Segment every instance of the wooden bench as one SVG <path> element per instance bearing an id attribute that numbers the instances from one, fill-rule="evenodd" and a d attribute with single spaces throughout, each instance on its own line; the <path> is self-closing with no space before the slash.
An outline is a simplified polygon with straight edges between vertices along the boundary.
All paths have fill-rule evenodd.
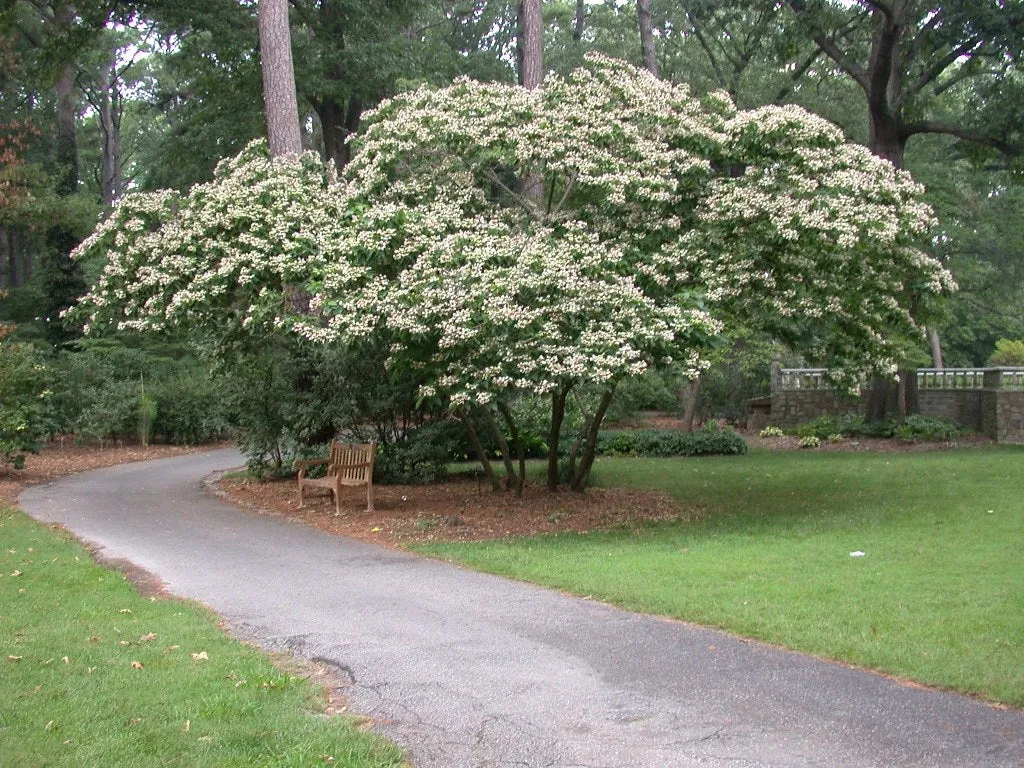
<path id="1" fill-rule="evenodd" d="M 299 506 L 304 507 L 304 489 L 309 486 L 329 489 L 334 495 L 336 514 L 341 514 L 339 495 L 342 486 L 367 486 L 367 512 L 373 512 L 373 472 L 376 450 L 375 443 L 361 444 L 345 443 L 334 441 L 331 448 L 331 454 L 329 458 L 314 460 L 300 460 L 294 462 L 294 467 L 298 469 Z M 306 474 L 309 467 L 327 464 L 327 475 L 321 478 L 308 478 Z"/>

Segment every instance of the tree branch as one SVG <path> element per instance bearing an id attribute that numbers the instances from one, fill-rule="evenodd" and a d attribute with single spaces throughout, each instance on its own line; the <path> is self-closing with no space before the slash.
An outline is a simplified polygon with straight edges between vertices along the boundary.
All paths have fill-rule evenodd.
<path id="1" fill-rule="evenodd" d="M 879 0 L 857 0 L 858 3 L 870 10 L 880 11 L 888 20 L 893 21 L 894 19 L 894 13 L 892 8 L 888 3 L 882 2 Z"/>
<path id="2" fill-rule="evenodd" d="M 1024 154 L 1024 146 L 1010 143 L 1002 139 L 971 130 L 938 121 L 922 120 L 905 125 L 902 132 L 907 137 L 917 134 L 928 133 L 948 135 L 967 141 L 991 147 L 1006 155 L 1015 157 Z"/>
<path id="3" fill-rule="evenodd" d="M 802 17 L 808 25 L 813 40 L 826 55 L 831 59 L 848 75 L 852 78 L 868 93 L 869 87 L 867 73 L 852 57 L 838 47 L 836 43 L 816 24 L 809 17 L 805 0 L 789 0 L 789 6 L 798 17 Z"/>
<path id="4" fill-rule="evenodd" d="M 793 72 L 788 83 L 781 88 L 772 103 L 779 105 L 789 94 L 793 90 L 797 83 L 810 68 L 814 62 L 823 52 L 820 48 L 816 48 L 814 52 Z"/>
<path id="5" fill-rule="evenodd" d="M 930 67 L 923 71 L 906 92 L 910 94 L 918 93 L 938 77 L 961 57 L 978 48 L 984 41 L 975 39 L 964 42 L 950 51 Z"/>

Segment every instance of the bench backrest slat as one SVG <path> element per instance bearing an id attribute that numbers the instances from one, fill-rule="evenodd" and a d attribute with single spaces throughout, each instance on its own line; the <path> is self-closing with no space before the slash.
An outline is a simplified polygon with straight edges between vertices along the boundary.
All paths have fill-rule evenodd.
<path id="1" fill-rule="evenodd" d="M 328 475 L 336 475 L 345 480 L 361 482 L 366 482 L 372 475 L 376 444 L 356 444 L 333 441 L 331 451 L 330 464 L 328 470 Z"/>

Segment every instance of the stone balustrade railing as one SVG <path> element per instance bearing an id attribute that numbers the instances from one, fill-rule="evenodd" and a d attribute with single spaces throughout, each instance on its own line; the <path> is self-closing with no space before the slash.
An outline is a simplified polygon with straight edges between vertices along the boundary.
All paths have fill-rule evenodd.
<path id="1" fill-rule="evenodd" d="M 1024 367 L 996 367 L 982 368 L 946 368 L 942 369 L 924 368 L 916 370 L 917 385 L 919 390 L 970 390 L 995 389 L 1024 390 Z M 826 376 L 827 368 L 783 368 L 776 371 L 772 382 L 774 390 L 784 391 L 807 390 L 826 390 L 831 388 Z"/>
<path id="2" fill-rule="evenodd" d="M 773 379 L 773 389 L 790 390 L 809 390 L 829 389 L 830 386 L 826 378 L 827 368 L 800 368 L 798 369 L 779 369 Z"/>

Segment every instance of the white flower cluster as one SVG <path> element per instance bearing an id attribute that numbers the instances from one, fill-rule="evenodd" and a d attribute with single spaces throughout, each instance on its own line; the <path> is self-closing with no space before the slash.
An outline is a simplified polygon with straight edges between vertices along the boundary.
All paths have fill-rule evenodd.
<path id="1" fill-rule="evenodd" d="M 729 321 L 763 327 L 806 346 L 810 354 L 851 375 L 892 365 L 900 335 L 915 328 L 908 308 L 922 295 L 952 289 L 950 276 L 916 247 L 933 221 L 910 177 L 845 140 L 832 124 L 793 106 L 738 112 L 724 94 L 697 100 L 689 92 L 614 60 L 592 56 L 585 67 L 534 90 L 462 79 L 444 89 L 421 88 L 383 103 L 373 114 L 341 179 L 308 154 L 296 162 L 271 162 L 257 145 L 219 167 L 215 179 L 180 199 L 171 193 L 127 197 L 79 251 L 105 254 L 109 266 L 80 309 L 92 323 L 156 329 L 187 322 L 220 334 L 290 331 L 316 343 L 339 343 L 378 332 L 389 335 L 393 361 L 430 373 L 421 394 L 481 404 L 510 389 L 543 394 L 572 381 L 610 382 L 668 360 L 681 361 L 692 376 L 702 368 L 702 352 Z"/>

